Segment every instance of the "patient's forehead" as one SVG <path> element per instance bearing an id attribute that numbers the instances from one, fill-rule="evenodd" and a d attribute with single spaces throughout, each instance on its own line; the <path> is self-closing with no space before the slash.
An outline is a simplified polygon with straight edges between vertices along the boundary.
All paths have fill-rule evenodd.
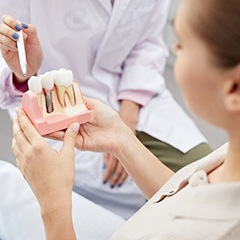
<path id="1" fill-rule="evenodd" d="M 180 38 L 184 37 L 184 35 L 188 35 L 191 31 L 191 25 L 190 23 L 192 19 L 192 15 L 191 12 L 192 5 L 186 2 L 190 0 L 182 0 L 180 5 L 173 20 L 172 19 L 172 24 L 175 31 L 176 35 Z"/>

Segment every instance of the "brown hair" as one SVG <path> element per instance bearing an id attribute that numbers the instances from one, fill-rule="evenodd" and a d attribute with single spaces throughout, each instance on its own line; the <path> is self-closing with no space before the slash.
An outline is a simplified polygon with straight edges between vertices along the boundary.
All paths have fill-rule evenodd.
<path id="1" fill-rule="evenodd" d="M 203 39 L 208 46 L 213 57 L 214 62 L 219 66 L 224 68 L 228 68 L 233 67 L 240 63 L 240 0 L 197 0 L 198 4 L 192 7 L 196 9 L 192 13 L 190 23 L 193 29 L 199 37 Z"/>

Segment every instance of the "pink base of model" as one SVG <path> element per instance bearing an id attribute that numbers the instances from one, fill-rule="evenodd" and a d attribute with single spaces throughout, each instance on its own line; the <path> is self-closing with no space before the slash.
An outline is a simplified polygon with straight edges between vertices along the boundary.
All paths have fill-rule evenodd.
<path id="1" fill-rule="evenodd" d="M 88 110 L 81 100 L 74 108 L 74 112 L 71 108 L 71 105 L 64 108 L 58 104 L 56 110 L 51 113 L 47 113 L 43 110 L 44 103 L 41 103 L 42 99 L 44 99 L 44 94 L 42 93 L 38 95 L 30 90 L 23 94 L 22 107 L 25 112 L 35 127 L 41 135 L 45 135 L 51 133 L 68 128 L 71 124 L 77 122 L 80 124 L 90 121 L 93 117 L 93 114 L 91 110 Z M 82 100 L 81 92 L 78 93 L 78 99 Z M 62 113 L 59 109 L 67 109 L 66 113 Z M 55 105 L 58 101 L 56 96 L 54 96 Z"/>

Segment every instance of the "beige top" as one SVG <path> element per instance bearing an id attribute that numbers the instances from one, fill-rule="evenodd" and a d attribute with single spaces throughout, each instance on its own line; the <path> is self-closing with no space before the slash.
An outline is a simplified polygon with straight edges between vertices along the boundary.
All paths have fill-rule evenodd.
<path id="1" fill-rule="evenodd" d="M 118 240 L 122 239 L 137 240 L 143 239 L 150 240 L 158 239 L 177 240 L 224 239 L 240 239 L 240 182 L 212 184 L 208 184 L 207 174 L 223 162 L 227 147 L 226 144 L 208 156 L 184 168 L 175 174 L 140 210 L 123 225 L 123 227 L 112 236 L 111 240 Z"/>

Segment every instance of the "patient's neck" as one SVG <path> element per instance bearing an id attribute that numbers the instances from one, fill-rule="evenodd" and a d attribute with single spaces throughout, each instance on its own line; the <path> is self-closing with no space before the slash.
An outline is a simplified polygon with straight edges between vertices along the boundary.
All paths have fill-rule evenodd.
<path id="1" fill-rule="evenodd" d="M 240 142 L 238 138 L 234 142 L 232 138 L 229 142 L 228 150 L 225 157 L 223 164 L 219 166 L 215 169 L 208 175 L 210 184 L 211 183 L 226 182 L 236 182 L 240 181 Z"/>

